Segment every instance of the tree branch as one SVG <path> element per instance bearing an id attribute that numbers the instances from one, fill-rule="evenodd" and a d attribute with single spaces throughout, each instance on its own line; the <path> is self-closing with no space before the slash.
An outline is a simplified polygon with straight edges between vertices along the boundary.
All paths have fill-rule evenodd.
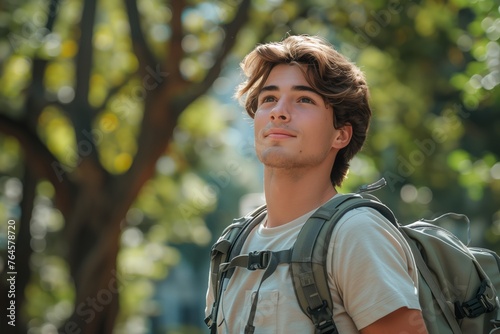
<path id="1" fill-rule="evenodd" d="M 137 142 L 138 150 L 130 169 L 125 173 L 116 177 L 113 181 L 113 190 L 123 203 L 123 208 L 131 205 L 144 183 L 154 175 L 154 168 L 156 161 L 164 150 L 173 131 L 175 120 L 171 118 L 172 112 L 169 105 L 172 98 L 176 93 L 173 88 L 179 89 L 180 83 L 174 79 L 180 78 L 179 63 L 181 58 L 178 53 L 182 39 L 181 14 L 185 5 L 183 0 L 172 1 L 172 20 L 171 25 L 173 32 L 171 39 L 169 53 L 165 60 L 166 66 L 171 72 L 162 72 L 160 66 L 156 61 L 148 47 L 141 29 L 140 20 L 136 2 L 132 0 L 125 0 L 129 21 L 134 51 L 140 63 L 141 70 L 145 76 L 153 76 L 156 81 L 154 87 L 147 90 L 143 103 L 144 109 L 141 127 Z M 170 53 L 175 48 L 174 55 Z M 155 71 L 154 75 L 150 71 Z"/>
<path id="2" fill-rule="evenodd" d="M 38 118 L 44 108 L 48 103 L 45 97 L 45 87 L 43 82 L 48 61 L 45 59 L 36 58 L 33 59 L 32 74 L 32 80 L 28 89 L 27 98 L 25 109 L 25 116 L 29 126 L 33 129 L 35 129 L 37 124 Z M 48 13 L 48 18 L 45 27 L 51 33 L 56 19 L 57 13 L 59 8 L 60 0 L 51 0 L 49 4 Z"/>
<path id="3" fill-rule="evenodd" d="M 90 82 L 93 54 L 92 42 L 96 9 L 96 0 L 86 0 L 84 3 L 80 25 L 80 32 L 81 32 L 79 44 L 79 51 L 76 60 L 76 69 L 75 100 L 88 106 L 88 99 L 90 88 Z M 73 115 L 73 118 L 78 119 L 77 115 Z"/>
<path id="4" fill-rule="evenodd" d="M 84 2 L 80 26 L 79 52 L 75 60 L 76 73 L 75 86 L 75 99 L 68 105 L 67 112 L 74 126 L 78 155 L 80 162 L 78 167 L 81 171 L 80 175 L 91 175 L 96 176 L 91 179 L 87 179 L 83 181 L 87 184 L 99 184 L 108 175 L 99 160 L 95 140 L 93 133 L 92 123 L 95 112 L 88 101 L 90 88 L 90 80 L 92 71 L 93 57 L 93 44 L 92 44 L 96 12 L 97 0 L 88 0 Z"/>
<path id="5" fill-rule="evenodd" d="M 179 84 L 183 83 L 184 81 L 180 71 L 180 65 L 184 54 L 182 46 L 182 41 L 184 36 L 182 22 L 182 15 L 186 5 L 185 0 L 171 1 L 172 18 L 171 21 L 171 29 L 172 33 L 168 45 L 168 56 L 165 62 L 165 66 L 171 80 Z"/>
<path id="6" fill-rule="evenodd" d="M 132 43 L 134 52 L 138 59 L 140 67 L 143 72 L 148 66 L 154 68 L 157 62 L 152 52 L 147 43 L 141 28 L 141 22 L 136 0 L 125 0 L 125 5 L 127 12 L 129 20 L 131 35 Z"/>
<path id="7" fill-rule="evenodd" d="M 0 131 L 17 139 L 24 151 L 24 158 L 26 162 L 25 166 L 30 169 L 35 177 L 40 178 L 46 178 L 51 182 L 55 189 L 55 203 L 63 215 L 67 218 L 72 206 L 72 190 L 74 186 L 73 182 L 69 179 L 66 171 L 58 160 L 46 147 L 27 125 L 16 120 L 11 119 L 4 114 L 0 113 Z"/>
<path id="8" fill-rule="evenodd" d="M 60 5 L 60 0 L 51 0 L 49 4 L 48 19 L 46 25 L 46 27 L 48 31 L 52 31 L 54 25 L 56 20 L 56 15 L 59 9 Z"/>

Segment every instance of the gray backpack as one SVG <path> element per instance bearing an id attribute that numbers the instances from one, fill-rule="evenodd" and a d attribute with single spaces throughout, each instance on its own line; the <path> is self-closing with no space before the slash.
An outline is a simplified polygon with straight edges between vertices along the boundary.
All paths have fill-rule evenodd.
<path id="1" fill-rule="evenodd" d="M 297 299 L 302 310 L 312 321 L 316 329 L 315 333 L 338 333 L 333 318 L 333 310 L 326 270 L 327 251 L 333 229 L 342 216 L 351 209 L 362 207 L 369 207 L 375 209 L 396 226 L 408 242 L 412 250 L 419 273 L 419 298 L 425 323 L 430 334 L 484 334 L 493 333 L 500 334 L 500 307 L 498 294 L 500 293 L 500 257 L 494 252 L 487 249 L 466 246 L 451 232 L 432 223 L 435 221 L 420 220 L 407 226 L 399 224 L 392 211 L 377 199 L 367 193 L 382 187 L 386 183 L 383 179 L 378 182 L 361 188 L 359 193 L 338 196 L 321 207 L 309 218 L 302 228 L 293 247 L 283 251 L 264 251 L 240 254 L 244 242 L 250 232 L 260 221 L 257 217 L 265 214 L 266 206 L 260 207 L 248 215 L 234 221 L 222 234 L 212 248 L 211 255 L 211 279 L 215 302 L 212 306 L 212 313 L 204 320 L 212 333 L 217 333 L 217 316 L 219 303 L 224 287 L 231 278 L 235 267 L 243 267 L 249 270 L 265 270 L 260 284 L 270 276 L 280 263 L 288 263 Z M 259 297 L 259 284 L 251 309 L 244 334 L 252 334 L 255 329 L 253 322 Z M 447 214 L 464 217 L 466 216 L 451 213 Z"/>

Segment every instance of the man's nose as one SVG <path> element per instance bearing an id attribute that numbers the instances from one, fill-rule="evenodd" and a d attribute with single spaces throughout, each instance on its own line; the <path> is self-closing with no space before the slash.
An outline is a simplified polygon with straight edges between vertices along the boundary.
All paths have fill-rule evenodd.
<path id="1" fill-rule="evenodd" d="M 281 98 L 271 110 L 270 115 L 271 120 L 274 121 L 289 121 L 290 119 L 289 107 L 285 100 Z"/>

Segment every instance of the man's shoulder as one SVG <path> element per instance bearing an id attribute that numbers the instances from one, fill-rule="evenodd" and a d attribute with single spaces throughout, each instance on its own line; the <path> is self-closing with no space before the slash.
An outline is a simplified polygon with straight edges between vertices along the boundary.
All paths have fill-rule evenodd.
<path id="1" fill-rule="evenodd" d="M 398 233 L 396 227 L 376 209 L 369 207 L 358 207 L 347 212 L 340 218 L 334 230 L 334 233 L 358 233 L 362 232 L 365 233 L 379 231 L 389 231 L 392 233 Z"/>

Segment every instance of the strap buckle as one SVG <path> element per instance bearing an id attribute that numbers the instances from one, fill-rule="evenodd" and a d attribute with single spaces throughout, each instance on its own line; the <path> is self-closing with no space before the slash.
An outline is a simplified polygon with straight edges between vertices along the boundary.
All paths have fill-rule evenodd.
<path id="1" fill-rule="evenodd" d="M 213 323 L 211 313 L 209 316 L 205 317 L 204 322 L 208 328 L 211 328 L 214 322 Z"/>
<path id="2" fill-rule="evenodd" d="M 213 329 L 213 328 L 215 325 L 214 317 L 218 316 L 217 315 L 217 309 L 218 307 L 216 302 L 214 302 L 212 306 L 212 308 L 211 312 L 204 320 L 204 321 L 206 325 L 209 329 Z"/>
<path id="3" fill-rule="evenodd" d="M 247 269 L 250 270 L 263 269 L 267 267 L 269 263 L 270 257 L 270 251 L 253 251 L 255 252 L 250 252 L 248 255 L 248 260 Z"/>
<path id="4" fill-rule="evenodd" d="M 477 317 L 484 313 L 487 313 L 492 311 L 496 308 L 495 297 L 489 284 L 487 280 L 483 280 L 477 293 L 475 297 L 470 300 L 463 303 L 455 302 L 455 314 L 458 319 L 463 319 L 464 317 L 473 318 Z"/>
<path id="5" fill-rule="evenodd" d="M 312 310 L 309 306 L 307 310 L 316 328 L 316 332 L 317 334 L 321 333 L 325 333 L 338 334 L 338 331 L 333 321 L 332 317 L 332 313 L 326 301 L 324 299 L 321 306 Z"/>

